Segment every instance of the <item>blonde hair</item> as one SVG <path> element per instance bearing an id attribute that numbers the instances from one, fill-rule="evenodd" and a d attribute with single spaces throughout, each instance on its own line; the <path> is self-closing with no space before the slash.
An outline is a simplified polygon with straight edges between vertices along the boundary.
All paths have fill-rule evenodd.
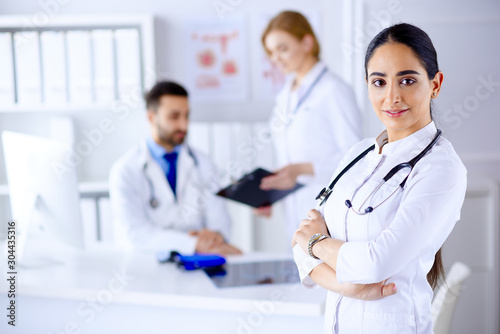
<path id="1" fill-rule="evenodd" d="M 267 53 L 269 54 L 269 50 L 265 47 L 265 39 L 270 32 L 276 30 L 281 30 L 291 34 L 300 40 L 306 35 L 312 36 L 313 40 L 313 47 L 311 52 L 314 57 L 319 58 L 320 51 L 320 47 L 318 41 L 310 24 L 307 20 L 301 13 L 293 11 L 283 11 L 273 18 L 268 24 L 262 35 L 262 43 Z"/>

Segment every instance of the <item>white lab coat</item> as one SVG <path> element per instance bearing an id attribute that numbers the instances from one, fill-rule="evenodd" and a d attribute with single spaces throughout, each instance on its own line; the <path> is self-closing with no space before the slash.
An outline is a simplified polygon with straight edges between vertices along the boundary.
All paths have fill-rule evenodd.
<path id="1" fill-rule="evenodd" d="M 414 157 L 431 142 L 436 133 L 436 126 L 432 122 L 424 128 L 403 139 L 386 144 L 379 155 L 379 148 L 388 139 L 385 130 L 375 141 L 376 148 L 360 161 L 339 180 L 323 209 L 323 215 L 333 238 L 348 241 L 340 247 L 337 260 L 337 278 L 340 283 L 348 282 L 365 284 L 378 282 L 387 279 L 387 283 L 394 282 L 398 290 L 397 294 L 375 301 L 365 301 L 353 299 L 328 291 L 327 304 L 325 314 L 325 333 L 381 333 L 385 334 L 432 333 L 431 306 L 433 292 L 425 277 L 433 265 L 435 254 L 442 245 L 459 219 L 466 189 L 466 169 L 448 140 L 441 138 L 427 155 L 418 162 L 411 173 L 403 190 L 399 190 L 383 204 L 367 215 L 358 215 L 345 206 L 346 199 L 351 199 L 354 208 L 359 209 L 362 203 L 393 167 Z M 312 259 L 296 245 L 294 253 L 303 284 L 307 287 L 313 287 L 314 283 L 307 274 L 320 262 Z M 377 205 L 394 191 L 407 174 L 408 168 L 397 174 L 378 190 L 362 207 Z M 373 144 L 373 139 L 366 139 L 354 146 L 343 159 L 334 176 L 364 150 Z"/>
<path id="2" fill-rule="evenodd" d="M 160 166 L 151 155 L 145 142 L 130 150 L 113 165 L 110 174 L 110 196 L 115 230 L 120 246 L 148 251 L 167 250 L 174 250 L 187 254 L 193 253 L 198 239 L 187 234 L 191 230 L 198 230 L 204 227 L 219 232 L 228 240 L 229 234 L 230 222 L 224 201 L 214 195 L 218 187 L 215 168 L 205 155 L 191 148 L 193 156 L 189 154 L 187 147 L 183 145 L 180 151 L 177 162 L 177 201 L 163 171 Z M 149 176 L 154 188 L 155 196 L 159 203 L 158 207 L 152 208 L 149 202 L 152 195 L 152 191 L 145 174 Z M 142 169 L 147 163 L 147 170 Z"/>
<path id="3" fill-rule="evenodd" d="M 303 188 L 288 196 L 283 201 L 287 229 L 287 236 L 290 241 L 301 220 L 307 217 L 307 212 L 314 207 L 316 196 L 328 180 L 338 164 L 341 158 L 349 148 L 361 139 L 362 123 L 362 118 L 356 103 L 353 91 L 349 86 L 328 70 L 317 82 L 297 110 L 295 111 L 298 102 L 306 93 L 315 80 L 326 67 L 320 60 L 303 79 L 301 85 L 296 91 L 292 92 L 291 87 L 295 79 L 294 75 L 290 77 L 276 99 L 276 104 L 270 119 L 270 127 L 273 137 L 278 168 L 295 163 L 312 163 L 314 171 L 314 176 L 299 175 L 298 182 L 304 184 Z"/>

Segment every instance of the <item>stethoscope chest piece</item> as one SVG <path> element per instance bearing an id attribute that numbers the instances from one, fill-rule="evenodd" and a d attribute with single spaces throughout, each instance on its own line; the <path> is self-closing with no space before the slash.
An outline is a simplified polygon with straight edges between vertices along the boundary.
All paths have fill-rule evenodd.
<path id="1" fill-rule="evenodd" d="M 152 208 L 154 209 L 158 207 L 159 205 L 159 203 L 157 199 L 155 198 L 151 198 L 149 202 L 149 203 L 151 207 Z"/>
<path id="2" fill-rule="evenodd" d="M 316 197 L 316 200 L 321 200 L 321 203 L 320 201 L 319 206 L 322 206 L 327 200 L 332 192 L 332 189 L 327 188 L 323 188 L 320 192 Z"/>

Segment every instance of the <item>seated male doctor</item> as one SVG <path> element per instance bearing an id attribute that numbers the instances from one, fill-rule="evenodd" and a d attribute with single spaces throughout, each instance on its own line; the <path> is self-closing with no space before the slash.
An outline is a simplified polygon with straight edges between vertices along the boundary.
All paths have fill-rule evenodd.
<path id="1" fill-rule="evenodd" d="M 130 150 L 113 165 L 110 174 L 110 197 L 115 228 L 120 239 L 133 248 L 146 251 L 175 250 L 182 254 L 203 253 L 232 254 L 242 253 L 228 242 L 230 222 L 223 200 L 213 195 L 217 188 L 215 168 L 206 156 L 184 143 L 187 134 L 189 119 L 188 93 L 182 86 L 173 82 L 159 82 L 146 94 L 147 118 L 150 124 L 151 134 L 144 142 Z"/>

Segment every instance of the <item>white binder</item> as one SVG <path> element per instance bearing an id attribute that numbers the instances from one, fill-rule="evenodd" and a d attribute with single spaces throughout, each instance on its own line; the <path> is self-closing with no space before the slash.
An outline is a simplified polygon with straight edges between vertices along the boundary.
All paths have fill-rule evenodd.
<path id="1" fill-rule="evenodd" d="M 94 86 L 96 102 L 101 103 L 111 102 L 115 99 L 114 76 L 113 47 L 113 35 L 112 30 L 93 30 L 91 34 L 92 38 L 93 48 L 94 78 Z"/>
<path id="2" fill-rule="evenodd" d="M 115 31 L 115 35 L 117 54 L 118 81 L 119 99 L 126 101 L 131 100 L 135 101 L 135 97 L 138 93 L 142 93 L 141 81 L 140 77 L 139 36 L 137 29 L 119 29 Z"/>
<path id="3" fill-rule="evenodd" d="M 3 106 L 12 105 L 15 103 L 14 94 L 14 81 L 12 52 L 12 48 L 11 33 L 0 33 L 0 104 Z"/>
<path id="4" fill-rule="evenodd" d="M 75 104 L 80 103 L 85 104 L 89 104 L 92 102 L 91 77 L 90 37 L 89 31 L 69 31 L 66 33 L 67 43 L 68 65 L 69 77 L 69 97 L 70 103 Z"/>
<path id="5" fill-rule="evenodd" d="M 64 33 L 60 32 L 45 31 L 41 33 L 40 39 L 41 41 L 42 59 L 44 94 L 44 104 L 51 105 L 63 104 L 67 101 L 66 86 L 66 65 L 64 45 Z"/>
<path id="6" fill-rule="evenodd" d="M 14 33 L 16 68 L 18 103 L 18 105 L 39 105 L 41 101 L 40 63 L 39 37 L 37 32 L 27 31 Z"/>

